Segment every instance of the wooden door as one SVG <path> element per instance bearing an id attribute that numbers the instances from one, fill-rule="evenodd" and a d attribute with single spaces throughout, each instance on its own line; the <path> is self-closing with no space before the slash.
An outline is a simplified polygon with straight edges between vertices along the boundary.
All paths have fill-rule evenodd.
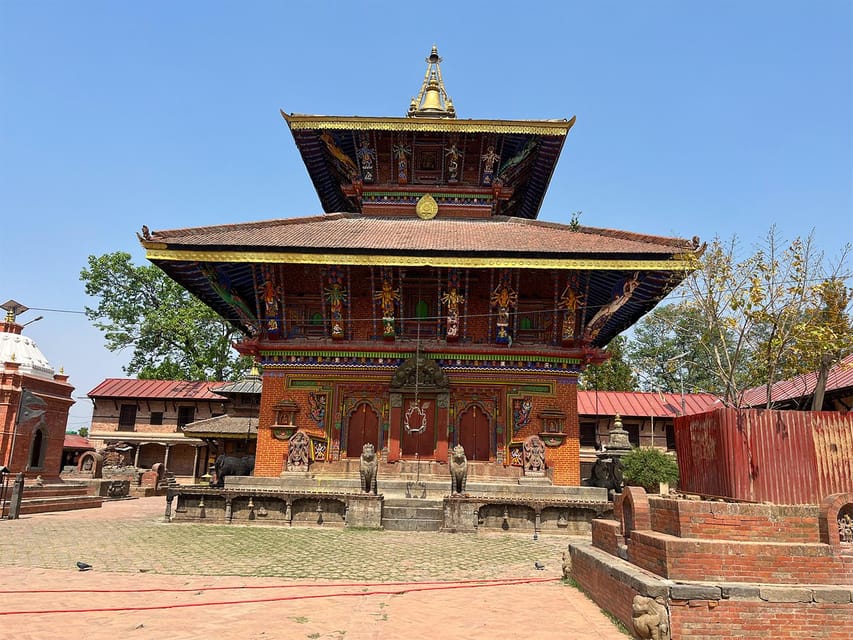
<path id="1" fill-rule="evenodd" d="M 416 404 L 414 396 L 407 396 L 404 400 L 401 421 L 401 452 L 404 457 L 414 457 L 416 453 L 421 458 L 433 459 L 435 451 L 435 412 L 436 402 L 434 398 L 419 398 Z"/>
<path id="2" fill-rule="evenodd" d="M 376 414 L 367 402 L 362 402 L 356 406 L 355 410 L 350 414 L 347 427 L 347 458 L 360 458 L 364 444 L 372 443 L 378 454 L 380 449 L 379 444 L 379 421 Z"/>
<path id="3" fill-rule="evenodd" d="M 459 422 L 459 444 L 463 445 L 468 460 L 479 460 L 488 461 L 490 457 L 490 448 L 489 417 L 478 405 L 473 405 L 461 414 Z"/>

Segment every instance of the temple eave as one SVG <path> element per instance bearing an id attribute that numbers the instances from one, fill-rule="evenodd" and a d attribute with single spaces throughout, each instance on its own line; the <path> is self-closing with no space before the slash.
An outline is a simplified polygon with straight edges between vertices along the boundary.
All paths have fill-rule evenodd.
<path id="1" fill-rule="evenodd" d="M 270 249 L 259 250 L 164 248 L 146 250 L 146 258 L 151 261 L 189 261 L 231 263 L 323 264 L 378 266 L 497 268 L 558 269 L 566 270 L 581 269 L 652 271 L 672 271 L 691 270 L 695 268 L 695 256 L 691 254 L 679 254 L 651 259 L 626 257 L 602 258 L 576 257 L 542 257 L 512 256 L 508 254 L 471 256 L 469 252 L 465 255 L 393 254 L 379 254 L 374 250 L 363 253 L 333 253 L 329 252 L 301 253 Z"/>
<path id="2" fill-rule="evenodd" d="M 556 136 L 566 136 L 576 122 L 576 115 L 569 119 L 541 120 L 512 120 L 445 119 L 441 118 L 415 119 L 404 117 L 366 117 L 352 116 L 348 117 L 294 114 L 287 114 L 282 109 L 281 113 L 291 130 L 344 130 L 377 131 L 436 132 L 545 135 Z"/>

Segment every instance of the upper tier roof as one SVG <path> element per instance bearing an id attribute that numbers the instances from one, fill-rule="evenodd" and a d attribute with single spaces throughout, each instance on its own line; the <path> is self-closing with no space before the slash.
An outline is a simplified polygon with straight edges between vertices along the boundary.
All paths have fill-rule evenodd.
<path id="1" fill-rule="evenodd" d="M 361 192 L 392 190 L 401 185 L 428 193 L 455 193 L 476 190 L 493 193 L 503 215 L 532 219 L 536 218 L 566 138 L 576 120 L 464 120 L 448 118 L 417 118 L 347 117 L 286 114 L 281 112 L 289 126 L 325 212 L 362 211 Z M 400 147 L 406 149 L 406 178 L 400 181 L 397 174 L 397 151 Z M 450 174 L 448 152 L 455 145 L 460 151 L 458 173 Z M 363 149 L 359 145 L 366 145 L 374 176 L 366 179 L 363 169 Z M 494 153 L 493 173 L 486 179 L 484 172 L 487 153 Z M 430 169 L 421 172 L 419 168 L 428 160 Z"/>
<path id="2" fill-rule="evenodd" d="M 536 218 L 563 145 L 576 118 L 557 120 L 458 120 L 456 110 L 444 86 L 437 47 L 433 44 L 422 84 L 417 96 L 412 98 L 406 117 L 373 117 L 282 114 L 292 133 L 325 212 L 367 212 L 387 204 L 381 197 L 402 189 L 409 196 L 414 192 L 479 198 L 474 208 L 481 214 Z M 380 204 L 373 198 L 379 194 Z"/>

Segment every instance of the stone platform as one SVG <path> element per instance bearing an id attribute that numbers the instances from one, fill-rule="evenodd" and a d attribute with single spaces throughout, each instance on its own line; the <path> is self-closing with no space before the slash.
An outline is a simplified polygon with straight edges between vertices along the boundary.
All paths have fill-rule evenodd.
<path id="1" fill-rule="evenodd" d="M 178 486 L 170 493 L 177 501 L 169 517 L 173 520 L 210 521 L 312 526 L 346 526 L 408 531 L 472 532 L 490 530 L 533 534 L 540 532 L 575 534 L 589 533 L 591 519 L 609 514 L 612 508 L 604 488 L 553 486 L 547 477 L 523 477 L 513 468 L 500 474 L 476 475 L 469 473 L 465 496 L 451 496 L 451 483 L 447 466 L 434 463 L 381 465 L 377 481 L 377 496 L 361 493 L 357 464 L 343 462 L 333 473 L 287 472 L 277 478 L 227 477 L 223 489 Z M 202 501 L 204 516 L 199 515 Z"/>

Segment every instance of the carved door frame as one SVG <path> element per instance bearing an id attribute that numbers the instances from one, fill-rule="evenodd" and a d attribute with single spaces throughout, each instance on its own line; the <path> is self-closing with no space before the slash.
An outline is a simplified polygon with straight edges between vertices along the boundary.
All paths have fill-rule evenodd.
<path id="1" fill-rule="evenodd" d="M 346 429 L 344 432 L 347 455 L 347 457 L 359 457 L 361 454 L 361 448 L 359 445 L 357 454 L 354 456 L 350 456 L 350 427 L 353 416 L 361 410 L 365 413 L 369 410 L 374 417 L 376 422 L 376 442 L 373 443 L 377 452 L 381 451 L 383 445 L 382 438 L 382 423 L 381 416 L 369 401 L 365 400 L 361 400 L 355 404 L 352 410 L 347 413 L 346 418 Z M 362 436 L 361 446 L 369 441 Z M 362 427 L 362 435 L 365 431 Z"/>

